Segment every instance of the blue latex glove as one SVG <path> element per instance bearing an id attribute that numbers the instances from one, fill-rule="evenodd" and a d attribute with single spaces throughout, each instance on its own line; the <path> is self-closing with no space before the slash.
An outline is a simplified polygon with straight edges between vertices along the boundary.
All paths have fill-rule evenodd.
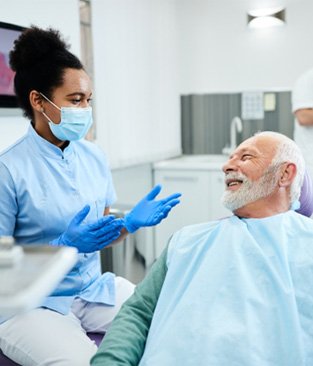
<path id="1" fill-rule="evenodd" d="M 50 244 L 55 245 L 62 245 L 76 247 L 80 253 L 88 253 L 100 250 L 109 244 L 120 236 L 120 232 L 123 225 L 123 219 L 117 219 L 112 215 L 104 216 L 97 220 L 89 224 L 82 224 L 83 221 L 90 211 L 90 206 L 86 205 L 81 211 L 80 210 L 71 221 L 66 231 L 58 238 L 52 241 Z"/>
<path id="2" fill-rule="evenodd" d="M 146 196 L 138 203 L 135 206 L 129 213 L 125 215 L 124 219 L 126 228 L 128 232 L 132 233 L 139 229 L 140 227 L 153 226 L 161 222 L 162 219 L 166 218 L 171 209 L 175 206 L 181 201 L 178 198 L 182 195 L 179 193 L 175 193 L 165 198 L 158 201 L 154 200 L 161 190 L 161 186 L 157 185 L 151 190 L 147 196 Z"/>

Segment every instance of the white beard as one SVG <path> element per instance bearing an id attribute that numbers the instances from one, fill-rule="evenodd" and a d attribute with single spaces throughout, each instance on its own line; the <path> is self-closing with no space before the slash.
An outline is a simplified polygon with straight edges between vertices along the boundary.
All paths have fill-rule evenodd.
<path id="1" fill-rule="evenodd" d="M 269 196 L 274 191 L 277 186 L 278 179 L 276 171 L 276 167 L 270 166 L 260 178 L 256 181 L 252 181 L 244 175 L 240 173 L 231 172 L 226 175 L 226 179 L 237 179 L 242 181 L 242 183 L 238 190 L 234 191 L 229 190 L 225 190 L 225 191 L 222 197 L 222 202 L 225 207 L 230 210 L 234 211 L 248 204 L 256 201 L 262 198 Z"/>

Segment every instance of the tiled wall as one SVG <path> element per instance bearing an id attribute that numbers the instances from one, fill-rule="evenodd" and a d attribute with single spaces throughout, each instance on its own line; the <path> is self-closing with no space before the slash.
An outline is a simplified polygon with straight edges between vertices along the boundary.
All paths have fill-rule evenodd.
<path id="1" fill-rule="evenodd" d="M 184 154 L 220 154 L 222 150 L 230 141 L 230 123 L 233 117 L 237 116 L 241 117 L 241 93 L 234 93 L 230 94 L 210 94 L 188 95 L 181 96 L 182 147 Z M 237 143 L 251 136 L 258 131 L 270 130 L 280 132 L 292 138 L 294 121 L 291 111 L 291 93 L 287 91 L 274 93 L 276 101 L 275 110 L 264 112 L 264 119 L 260 120 L 243 120 L 243 132 L 237 135 Z"/>

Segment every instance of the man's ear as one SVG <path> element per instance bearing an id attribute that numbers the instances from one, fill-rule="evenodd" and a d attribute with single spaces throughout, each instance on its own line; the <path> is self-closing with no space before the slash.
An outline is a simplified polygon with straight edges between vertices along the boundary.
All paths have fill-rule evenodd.
<path id="1" fill-rule="evenodd" d="M 32 108 L 38 112 L 43 112 L 43 102 L 42 97 L 39 92 L 35 91 L 37 90 L 32 90 L 29 95 L 29 100 L 32 107 Z"/>
<path id="2" fill-rule="evenodd" d="M 295 177 L 297 172 L 297 168 L 295 164 L 293 163 L 288 163 L 285 163 L 281 172 L 279 182 L 279 186 L 282 187 L 287 187 L 291 185 Z"/>

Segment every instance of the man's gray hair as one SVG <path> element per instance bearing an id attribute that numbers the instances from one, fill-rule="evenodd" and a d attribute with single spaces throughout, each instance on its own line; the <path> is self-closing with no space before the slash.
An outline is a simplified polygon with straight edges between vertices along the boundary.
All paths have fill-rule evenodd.
<path id="1" fill-rule="evenodd" d="M 297 169 L 296 175 L 294 180 L 290 188 L 290 199 L 291 203 L 296 202 L 294 201 L 299 200 L 305 172 L 305 164 L 303 156 L 299 148 L 295 142 L 291 139 L 284 135 L 276 132 L 269 131 L 265 131 L 256 133 L 255 136 L 267 136 L 272 137 L 277 140 L 277 148 L 276 153 L 270 165 L 274 167 L 286 162 L 290 162 L 295 164 Z"/>

